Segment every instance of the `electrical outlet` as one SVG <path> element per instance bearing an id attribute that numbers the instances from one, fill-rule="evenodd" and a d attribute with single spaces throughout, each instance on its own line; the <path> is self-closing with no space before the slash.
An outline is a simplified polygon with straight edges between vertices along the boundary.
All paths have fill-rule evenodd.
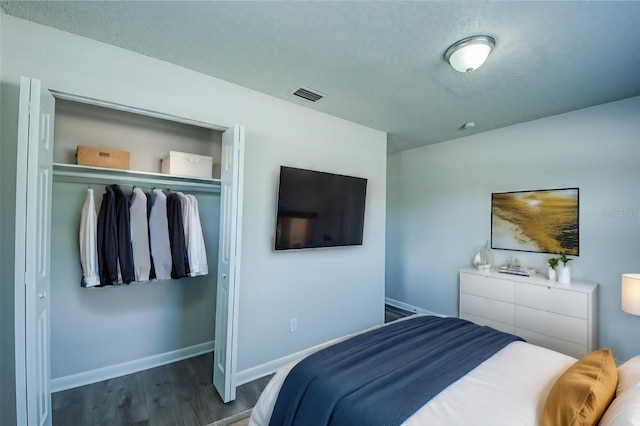
<path id="1" fill-rule="evenodd" d="M 290 321 L 290 333 L 296 332 L 297 330 L 297 318 L 291 318 Z"/>

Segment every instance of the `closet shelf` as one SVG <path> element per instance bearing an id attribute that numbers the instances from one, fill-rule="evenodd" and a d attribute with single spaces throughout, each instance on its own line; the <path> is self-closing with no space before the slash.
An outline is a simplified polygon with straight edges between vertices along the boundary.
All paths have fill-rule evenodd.
<path id="1" fill-rule="evenodd" d="M 125 184 L 149 187 L 165 188 L 175 190 L 207 192 L 216 193 L 220 193 L 220 179 L 213 179 L 186 177 L 169 175 L 158 173 L 135 171 L 69 164 L 59 163 L 53 163 L 53 177 L 55 182 L 66 182 L 96 184 Z"/>

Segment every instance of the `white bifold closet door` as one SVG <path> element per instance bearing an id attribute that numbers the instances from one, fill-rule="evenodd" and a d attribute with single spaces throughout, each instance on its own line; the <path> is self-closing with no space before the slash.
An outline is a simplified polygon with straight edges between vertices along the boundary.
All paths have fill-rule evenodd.
<path id="1" fill-rule="evenodd" d="M 222 142 L 220 229 L 215 332 L 213 383 L 225 403 L 235 399 L 236 391 L 236 373 L 239 284 L 242 207 L 244 155 L 244 127 L 236 125 L 223 133 Z"/>
<path id="2" fill-rule="evenodd" d="M 16 257 L 16 302 L 24 300 L 24 311 L 16 309 L 16 380 L 18 424 L 33 425 L 51 425 L 50 360 L 50 300 L 51 204 L 52 182 L 53 139 L 55 100 L 47 90 L 42 88 L 39 80 L 22 77 L 20 91 L 17 168 L 16 175 L 16 233 L 15 237 Z"/>

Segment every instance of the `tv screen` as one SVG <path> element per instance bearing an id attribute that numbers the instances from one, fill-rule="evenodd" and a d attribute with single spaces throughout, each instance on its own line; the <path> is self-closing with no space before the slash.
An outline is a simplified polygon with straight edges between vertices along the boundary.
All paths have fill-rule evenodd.
<path id="1" fill-rule="evenodd" d="M 367 179 L 281 166 L 280 172 L 275 245 L 276 250 L 356 245 L 362 245 L 366 189 Z"/>

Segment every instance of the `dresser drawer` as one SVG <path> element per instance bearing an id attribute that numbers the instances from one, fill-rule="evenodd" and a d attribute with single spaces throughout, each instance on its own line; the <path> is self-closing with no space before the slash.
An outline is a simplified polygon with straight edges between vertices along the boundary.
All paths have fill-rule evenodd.
<path id="1" fill-rule="evenodd" d="M 522 306 L 516 306 L 516 324 L 518 328 L 522 328 L 581 345 L 588 346 L 588 324 L 586 320 L 545 311 L 538 310 Z"/>
<path id="2" fill-rule="evenodd" d="M 515 304 L 551 312 L 583 319 L 588 319 L 588 295 L 584 293 L 544 286 L 515 283 Z"/>
<path id="3" fill-rule="evenodd" d="M 492 327 L 497 330 L 511 334 L 515 334 L 515 326 L 501 323 L 499 322 L 465 313 L 461 313 L 460 318 L 473 322 L 479 325 Z"/>
<path id="4" fill-rule="evenodd" d="M 588 353 L 587 347 L 549 336 L 524 329 L 516 328 L 515 334 L 525 339 L 529 343 L 554 350 L 576 358 L 580 358 Z"/>
<path id="5" fill-rule="evenodd" d="M 460 298 L 460 312 L 476 316 L 499 322 L 504 324 L 511 325 L 515 325 L 515 310 L 513 304 L 468 294 L 461 293 Z"/>
<path id="6" fill-rule="evenodd" d="M 460 292 L 473 295 L 497 300 L 505 302 L 513 303 L 515 299 L 514 292 L 514 282 L 507 280 L 497 279 L 489 277 L 464 273 L 460 273 Z"/>

